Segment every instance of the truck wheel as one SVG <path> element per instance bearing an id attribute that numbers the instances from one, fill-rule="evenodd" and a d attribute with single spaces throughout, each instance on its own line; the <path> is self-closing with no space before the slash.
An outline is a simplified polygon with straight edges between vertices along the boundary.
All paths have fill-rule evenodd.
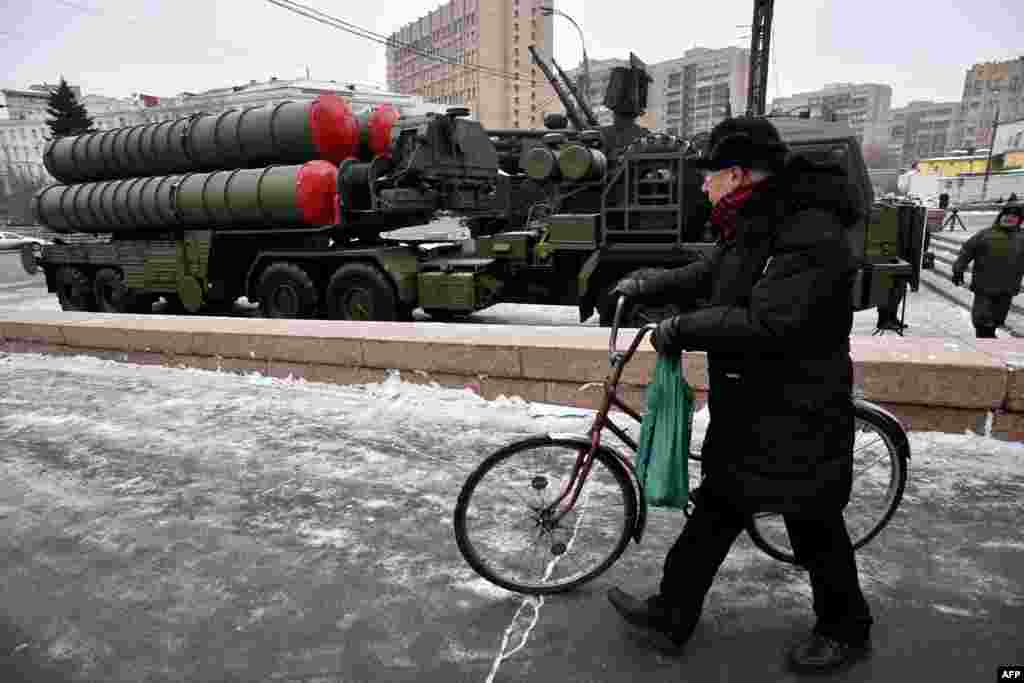
<path id="1" fill-rule="evenodd" d="M 362 263 L 350 263 L 340 267 L 333 275 L 327 287 L 326 293 L 328 317 L 333 320 L 370 320 L 391 321 L 403 319 L 394 289 L 390 281 L 375 267 Z"/>
<path id="2" fill-rule="evenodd" d="M 121 275 L 114 268 L 103 268 L 96 273 L 93 284 L 94 297 L 99 311 L 109 313 L 123 313 L 132 312 L 137 309 L 137 301 L 131 290 L 125 285 Z"/>
<path id="3" fill-rule="evenodd" d="M 73 266 L 64 266 L 57 270 L 55 279 L 59 303 L 64 311 L 95 311 L 96 308 L 92 284 L 83 270 Z"/>
<path id="4" fill-rule="evenodd" d="M 282 318 L 293 319 L 314 317 L 317 305 L 317 293 L 315 284 L 306 271 L 294 264 L 285 262 L 272 263 L 263 273 L 257 288 L 259 293 L 261 314 L 267 318 Z"/>

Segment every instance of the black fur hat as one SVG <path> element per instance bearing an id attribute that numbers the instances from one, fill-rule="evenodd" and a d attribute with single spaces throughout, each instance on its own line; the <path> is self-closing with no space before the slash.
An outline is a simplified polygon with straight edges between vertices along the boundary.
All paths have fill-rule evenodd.
<path id="1" fill-rule="evenodd" d="M 706 149 L 702 155 L 693 161 L 693 166 L 698 169 L 711 170 L 719 170 L 735 166 L 746 168 L 777 172 L 784 168 L 789 151 L 774 125 L 768 119 L 744 116 L 725 119 L 712 130 Z"/>

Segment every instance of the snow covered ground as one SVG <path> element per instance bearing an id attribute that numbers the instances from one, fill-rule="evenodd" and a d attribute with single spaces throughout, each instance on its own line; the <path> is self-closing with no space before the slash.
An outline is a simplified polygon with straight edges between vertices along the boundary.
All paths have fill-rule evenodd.
<path id="1" fill-rule="evenodd" d="M 682 520 L 678 513 L 655 510 L 646 537 L 587 591 L 545 600 L 523 599 L 489 585 L 470 571 L 453 545 L 450 516 L 462 481 L 485 454 L 528 433 L 586 431 L 591 411 L 529 403 L 511 396 L 488 402 L 467 391 L 405 383 L 397 374 L 377 385 L 338 386 L 231 373 L 129 365 L 89 357 L 0 356 L 0 464 L 0 557 L 0 604 L 21 641 L 8 646 L 42 666 L 59 666 L 79 681 L 198 680 L 568 680 L 663 680 L 678 673 L 624 639 L 601 594 L 613 582 L 642 593 L 657 583 L 660 563 Z M 847 680 L 894 680 L 908 665 L 971 679 L 999 663 L 1015 662 L 1024 621 L 1024 543 L 1019 524 L 1024 508 L 1024 445 L 992 440 L 981 435 L 911 434 L 913 458 L 904 503 L 890 527 L 858 556 L 864 586 L 878 618 L 875 661 Z M 771 561 L 744 540 L 735 547 L 711 593 L 702 629 L 686 667 L 699 679 L 747 679 L 775 666 L 781 626 L 803 629 L 811 610 L 805 575 Z M 704 435 L 707 413 L 695 418 L 696 442 Z"/>

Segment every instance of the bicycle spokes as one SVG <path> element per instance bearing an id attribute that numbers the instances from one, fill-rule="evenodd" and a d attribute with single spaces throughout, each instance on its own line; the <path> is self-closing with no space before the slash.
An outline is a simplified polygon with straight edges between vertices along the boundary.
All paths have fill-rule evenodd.
<path id="1" fill-rule="evenodd" d="M 631 492 L 629 480 L 622 480 L 599 459 L 583 458 L 583 464 L 590 472 L 580 472 L 581 449 L 551 445 L 526 449 L 495 461 L 473 482 L 472 493 L 464 509 L 465 524 L 464 545 L 471 550 L 470 555 L 483 566 L 485 576 L 493 575 L 527 593 L 531 588 L 564 585 L 592 572 L 617 550 L 630 531 L 632 508 L 627 497 Z"/>

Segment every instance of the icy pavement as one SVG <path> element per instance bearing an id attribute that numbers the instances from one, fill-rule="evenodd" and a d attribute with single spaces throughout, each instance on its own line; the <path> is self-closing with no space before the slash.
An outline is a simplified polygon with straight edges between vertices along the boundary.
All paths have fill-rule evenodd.
<path id="1" fill-rule="evenodd" d="M 451 515 L 461 484 L 483 455 L 528 433 L 585 431 L 591 412 L 506 398 L 488 402 L 467 391 L 404 383 L 396 375 L 381 384 L 338 386 L 236 374 L 121 364 L 95 358 L 0 355 L 0 464 L 0 599 L 3 605 L 0 680 L 8 667 L 42 681 L 47 670 L 73 681 L 538 681 L 791 680 L 780 670 L 782 645 L 809 627 L 810 597 L 804 574 L 768 559 L 744 539 L 735 547 L 714 586 L 689 655 L 681 662 L 656 657 L 626 635 L 602 596 L 612 583 L 643 593 L 657 584 L 661 559 L 683 520 L 678 513 L 655 511 L 642 544 L 632 546 L 607 574 L 573 594 L 528 601 L 485 583 L 464 564 L 451 535 Z M 979 436 L 915 433 L 906 499 L 890 527 L 858 555 L 864 586 L 876 615 L 875 656 L 844 680 L 895 680 L 912 672 L 926 680 L 988 680 L 997 665 L 1022 661 L 1019 634 L 1024 627 L 1024 446 Z M 698 442 L 707 423 L 704 412 L 695 419 Z"/>

